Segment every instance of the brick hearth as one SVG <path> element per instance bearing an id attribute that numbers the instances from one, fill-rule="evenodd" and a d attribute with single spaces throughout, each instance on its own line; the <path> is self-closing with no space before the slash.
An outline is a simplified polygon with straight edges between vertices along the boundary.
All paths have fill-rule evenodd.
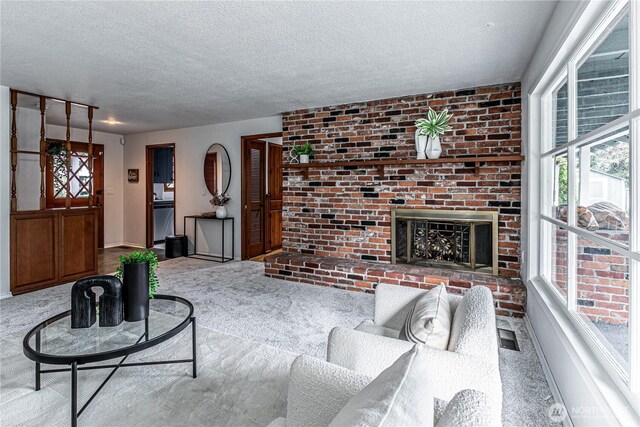
<path id="1" fill-rule="evenodd" d="M 365 292 L 374 292 L 377 285 L 381 283 L 430 289 L 442 283 L 446 284 L 448 292 L 455 294 L 461 294 L 473 285 L 486 285 L 493 293 L 497 315 L 523 317 L 526 297 L 526 290 L 519 279 L 476 273 L 454 271 L 446 269 L 421 267 L 410 265 L 397 265 L 350 260 L 342 258 L 310 255 L 284 252 L 265 257 L 265 275 L 269 277 L 323 286 L 329 286 L 342 289 Z"/>

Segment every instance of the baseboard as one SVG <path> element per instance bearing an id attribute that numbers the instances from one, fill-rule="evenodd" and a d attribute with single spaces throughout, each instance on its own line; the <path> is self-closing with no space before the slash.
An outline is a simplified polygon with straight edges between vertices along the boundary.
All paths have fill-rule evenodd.
<path id="1" fill-rule="evenodd" d="M 12 297 L 14 296 L 10 293 L 6 294 L 1 294 L 0 296 L 0 300 L 7 299 Z"/>
<path id="2" fill-rule="evenodd" d="M 542 366 L 543 372 L 548 384 L 555 403 L 559 403 L 566 407 L 549 366 L 537 338 L 532 326 L 528 318 L 525 313 L 524 320 L 528 333 L 534 346 L 534 348 Z M 564 427 L 574 427 L 570 417 L 566 416 L 562 423 Z"/>
<path id="3" fill-rule="evenodd" d="M 119 247 L 123 247 L 123 246 L 127 247 L 145 249 L 147 248 L 143 245 L 142 245 L 135 243 L 124 242 L 120 242 L 118 243 L 107 244 L 103 246 L 105 249 L 110 248 Z"/>

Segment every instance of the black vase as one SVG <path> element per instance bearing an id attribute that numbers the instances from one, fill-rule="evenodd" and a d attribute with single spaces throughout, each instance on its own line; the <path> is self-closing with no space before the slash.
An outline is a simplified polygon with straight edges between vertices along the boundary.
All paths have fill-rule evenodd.
<path id="1" fill-rule="evenodd" d="M 140 321 L 148 318 L 149 312 L 149 262 L 142 263 L 125 263 L 123 266 L 123 286 L 124 320 L 130 322 Z"/>

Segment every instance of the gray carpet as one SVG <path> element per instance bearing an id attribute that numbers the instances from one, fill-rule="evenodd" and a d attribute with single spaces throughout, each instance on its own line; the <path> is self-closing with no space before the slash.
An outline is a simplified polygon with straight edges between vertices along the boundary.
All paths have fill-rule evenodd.
<path id="1" fill-rule="evenodd" d="M 121 426 L 138 425 L 265 425 L 272 419 L 285 413 L 288 367 L 298 353 L 325 358 L 327 334 L 335 325 L 351 328 L 373 315 L 373 295 L 269 279 L 263 276 L 263 264 L 251 262 L 235 262 L 222 265 L 194 259 L 181 258 L 162 262 L 159 269 L 160 293 L 175 294 L 189 299 L 195 306 L 199 329 L 198 357 L 200 365 L 198 378 L 193 381 L 184 365 L 132 368 L 119 371 L 80 418 L 80 425 Z M 21 338 L 36 323 L 69 308 L 70 284 L 0 301 L 0 425 L 68 425 L 69 374 L 45 375 L 41 392 L 33 392 L 33 364 L 22 355 Z M 500 326 L 516 331 L 521 351 L 500 350 L 500 363 L 505 397 L 503 415 L 504 426 L 553 425 L 545 414 L 551 402 L 549 389 L 523 321 L 519 319 L 499 318 Z M 171 353 L 172 357 L 188 357 L 190 338 L 188 333 L 183 333 L 172 340 L 137 357 L 150 361 Z M 84 401 L 99 383 L 102 376 L 93 371 L 80 376 L 80 401 Z"/>

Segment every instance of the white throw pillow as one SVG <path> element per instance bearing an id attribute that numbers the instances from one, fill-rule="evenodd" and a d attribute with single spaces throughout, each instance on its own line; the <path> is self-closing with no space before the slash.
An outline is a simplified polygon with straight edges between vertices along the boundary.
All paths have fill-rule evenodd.
<path id="1" fill-rule="evenodd" d="M 399 338 L 416 343 L 422 343 L 430 347 L 439 349 L 446 350 L 448 345 L 451 328 L 451 311 L 448 297 L 444 283 L 427 292 L 418 299 L 408 314 L 399 336 Z"/>
<path id="2" fill-rule="evenodd" d="M 427 355 L 423 345 L 417 344 L 408 352 L 402 355 L 395 363 L 385 370 L 368 385 L 351 399 L 336 416 L 328 426 L 333 427 L 356 426 L 369 427 L 422 426 L 433 426 L 433 419 L 434 399 L 431 391 L 427 373 L 429 366 Z"/>

